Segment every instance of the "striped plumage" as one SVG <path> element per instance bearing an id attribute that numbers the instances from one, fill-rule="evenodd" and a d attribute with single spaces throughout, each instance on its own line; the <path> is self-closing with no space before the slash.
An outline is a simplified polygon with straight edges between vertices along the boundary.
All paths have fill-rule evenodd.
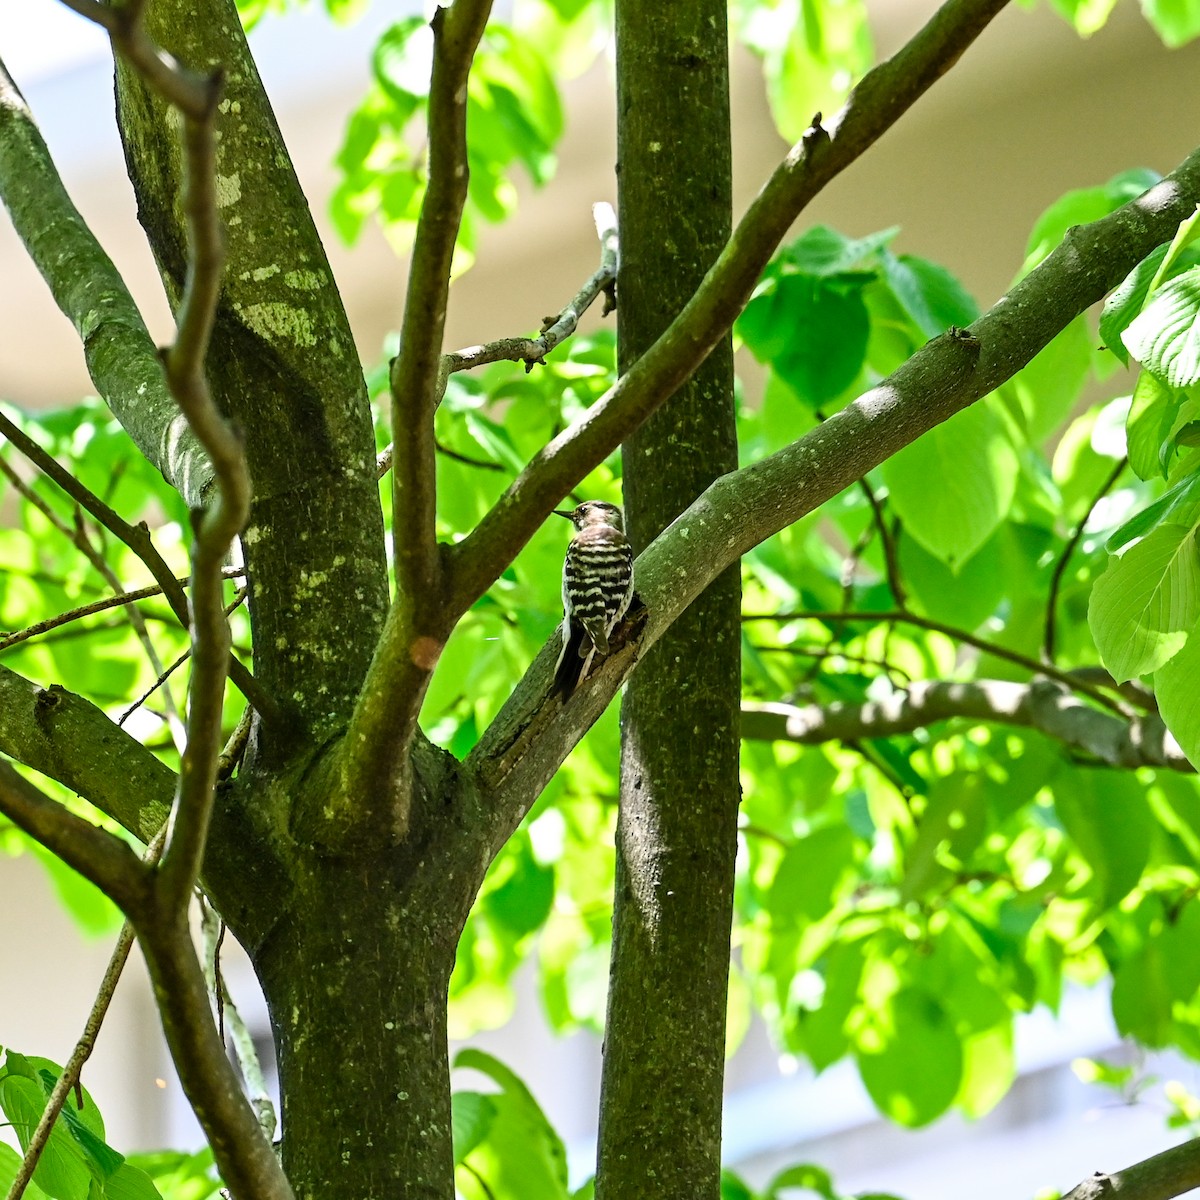
<path id="1" fill-rule="evenodd" d="M 633 593 L 633 553 L 625 534 L 621 508 L 602 501 L 587 501 L 571 512 L 559 512 L 571 520 L 576 530 L 565 556 L 562 585 L 564 616 L 562 626 L 563 646 L 556 666 L 554 689 L 565 701 L 589 671 L 595 656 L 609 653 L 609 637 L 629 608 Z"/>

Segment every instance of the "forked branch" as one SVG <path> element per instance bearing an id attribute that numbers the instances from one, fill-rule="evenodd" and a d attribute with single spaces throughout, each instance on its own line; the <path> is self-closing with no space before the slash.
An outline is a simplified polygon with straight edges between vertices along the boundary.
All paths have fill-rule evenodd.
<path id="1" fill-rule="evenodd" d="M 340 779 L 327 823 L 330 833 L 350 837 L 367 830 L 372 838 L 398 838 L 408 826 L 409 802 L 405 765 L 428 680 L 454 623 L 443 594 L 442 558 L 436 538 L 436 448 L 434 421 L 452 260 L 467 194 L 468 175 L 466 129 L 468 73 L 491 9 L 491 0 L 457 0 L 448 8 L 438 8 L 433 19 L 434 53 L 429 99 L 428 183 L 416 232 L 402 326 L 400 350 L 390 369 L 394 450 L 392 469 L 394 524 L 403 534 L 393 539 L 396 594 L 350 722 L 339 770 Z"/>
<path id="2" fill-rule="evenodd" d="M 511 337 L 449 353 L 442 357 L 439 396 L 444 393 L 446 381 L 450 374 L 499 361 L 524 362 L 528 372 L 577 329 L 579 319 L 601 294 L 607 295 L 603 315 L 607 315 L 615 306 L 615 284 L 618 266 L 618 236 L 616 214 L 609 203 L 601 202 L 593 205 L 593 214 L 601 249 L 601 263 L 573 299 L 555 316 L 546 318 L 542 332 L 536 337 Z"/>
<path id="3" fill-rule="evenodd" d="M 966 331 L 953 330 L 927 344 L 887 379 L 785 449 L 716 481 L 636 560 L 637 589 L 649 615 L 638 642 L 613 655 L 564 707 L 548 701 L 548 692 L 559 639 L 552 638 L 466 761 L 492 802 L 491 848 L 498 849 L 583 733 L 601 713 L 633 666 L 636 654 L 648 648 L 718 574 L 754 546 L 809 513 L 928 430 L 998 387 L 1031 359 L 1074 318 L 1105 296 L 1155 247 L 1169 241 L 1200 200 L 1200 152 L 1196 150 L 1160 184 L 1103 219 L 1071 229 L 1061 246 Z"/>
<path id="4" fill-rule="evenodd" d="M 738 224 L 730 240 L 689 303 L 662 336 L 588 413 L 539 452 L 474 531 L 452 549 L 448 560 L 450 608 L 456 618 L 486 591 L 564 496 L 670 396 L 716 345 L 746 304 L 761 271 L 797 216 L 829 181 L 858 158 L 951 66 L 1004 6 L 1007 0 L 947 0 L 925 27 L 896 55 L 867 74 L 826 130 L 818 118 L 786 156 Z"/>

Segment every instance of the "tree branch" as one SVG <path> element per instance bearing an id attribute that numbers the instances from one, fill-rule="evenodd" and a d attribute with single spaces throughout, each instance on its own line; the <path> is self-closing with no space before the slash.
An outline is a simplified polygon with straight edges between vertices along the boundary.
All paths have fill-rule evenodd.
<path id="1" fill-rule="evenodd" d="M 1197 149 L 1163 182 L 1100 221 L 1073 228 L 1055 251 L 965 332 L 955 330 L 931 341 L 888 378 L 787 448 L 719 479 L 638 557 L 635 567 L 638 593 L 648 609 L 644 632 L 607 660 L 564 707 L 546 701 L 559 639 L 551 638 L 465 763 L 492 798 L 492 846 L 501 845 L 584 732 L 596 720 L 634 665 L 637 653 L 648 648 L 721 571 L 759 543 L 821 505 L 923 433 L 995 389 L 1036 355 L 1060 330 L 1119 283 L 1142 258 L 1171 237 L 1200 200 L 1200 153 Z"/>
<path id="2" fill-rule="evenodd" d="M 223 83 L 220 70 L 207 78 L 181 68 L 147 38 L 141 23 L 142 0 L 114 8 L 84 0 L 65 1 L 107 28 L 115 48 L 126 56 L 153 87 L 183 113 L 184 181 L 182 203 L 189 234 L 188 266 L 174 343 L 163 355 L 168 387 L 188 423 L 207 451 L 216 475 L 216 500 L 195 519 L 190 601 L 193 664 L 189 690 L 187 738 L 167 840 L 157 872 L 159 904 L 183 914 L 199 874 L 215 793 L 217 762 L 221 746 L 223 701 L 231 641 L 224 605 L 222 568 L 227 554 L 250 513 L 250 482 L 241 442 L 212 399 L 205 374 L 205 357 L 214 325 L 225 256 L 216 191 L 216 114 Z"/>
<path id="3" fill-rule="evenodd" d="M 749 740 L 784 740 L 808 745 L 882 737 L 911 732 L 940 721 L 957 719 L 1013 725 L 1033 729 L 1108 766 L 1126 769 L 1153 767 L 1188 773 L 1195 771 L 1176 741 L 1156 716 L 1125 720 L 1090 708 L 1061 684 L 1043 679 L 1027 684 L 992 679 L 967 682 L 917 681 L 895 691 L 890 697 L 860 705 L 841 703 L 799 706 L 779 703 L 744 703 L 742 707 L 742 738 Z"/>
<path id="4" fill-rule="evenodd" d="M 446 381 L 452 373 L 499 361 L 521 361 L 529 371 L 576 330 L 579 319 L 601 293 L 608 293 L 604 316 L 615 307 L 613 293 L 618 267 L 618 232 L 615 212 L 607 202 L 599 202 L 592 207 L 597 234 L 601 244 L 601 263 L 573 299 L 554 317 L 546 317 L 542 332 L 535 338 L 510 337 L 443 355 L 440 368 L 439 398 L 444 393 Z"/>
<path id="5" fill-rule="evenodd" d="M 858 158 L 949 68 L 1002 8 L 1007 0 L 948 0 L 924 28 L 897 54 L 865 75 L 827 131 L 818 120 L 788 154 L 741 219 L 730 240 L 689 303 L 663 335 L 589 412 L 540 451 L 468 537 L 450 549 L 447 564 L 452 611 L 457 617 L 495 581 L 563 496 L 676 390 L 728 330 L 750 296 L 763 267 L 800 212 L 829 181 Z"/>
<path id="6" fill-rule="evenodd" d="M 145 456 L 192 507 L 202 504 L 212 479 L 211 465 L 169 394 L 155 346 L 126 285 L 67 195 L 34 119 L 4 65 L 0 61 L 0 195 L 31 258 L 49 286 L 59 308 L 71 321 L 81 337 L 89 374 L 97 390 Z"/>
<path id="7" fill-rule="evenodd" d="M 394 524 L 400 535 L 394 538 L 395 597 L 342 744 L 340 783 L 328 813 L 330 830 L 369 829 L 371 838 L 399 838 L 408 826 L 410 798 L 405 765 L 428 681 L 457 615 L 445 603 L 441 555 L 436 536 L 436 449 L 434 426 L 451 265 L 468 186 L 466 124 L 468 72 L 491 10 L 491 0 L 457 0 L 448 8 L 438 8 L 432 20 L 434 55 L 428 107 L 429 179 L 416 232 L 398 354 L 391 367 L 391 412 L 394 446 L 392 470 Z"/>
<path id="8" fill-rule="evenodd" d="M 184 1091 L 201 1121 L 209 1139 L 224 1183 L 238 1200 L 293 1200 L 292 1192 L 279 1161 L 244 1094 L 236 1072 L 217 1033 L 200 964 L 194 950 L 184 914 L 164 914 L 137 924 L 139 941 L 143 949 L 169 1047 Z"/>
<path id="9" fill-rule="evenodd" d="M 0 811 L 17 826 L 98 887 L 127 913 L 144 911 L 149 897 L 150 872 L 124 841 L 73 813 L 62 804 L 48 797 L 6 762 L 0 761 Z"/>
<path id="10" fill-rule="evenodd" d="M 83 1031 L 52 1089 L 37 1125 L 31 1134 L 19 1167 L 5 1200 L 20 1200 L 30 1182 L 60 1114 L 72 1090 L 78 1086 L 84 1066 L 90 1056 L 134 942 L 134 928 L 127 920 L 123 925 Z M 148 866 L 157 860 L 165 834 L 165 825 L 149 845 L 143 860 Z"/>
<path id="11" fill-rule="evenodd" d="M 64 785 L 116 820 L 137 837 L 148 842 L 167 819 L 177 775 L 89 701 L 58 686 L 44 688 L 6 668 L 0 666 L 0 751 Z"/>
<path id="12" fill-rule="evenodd" d="M 1191 1140 L 1112 1174 L 1097 1172 L 1064 1195 L 1063 1200 L 1099 1200 L 1119 1193 L 1121 1200 L 1170 1200 L 1200 1186 L 1200 1138 Z"/>

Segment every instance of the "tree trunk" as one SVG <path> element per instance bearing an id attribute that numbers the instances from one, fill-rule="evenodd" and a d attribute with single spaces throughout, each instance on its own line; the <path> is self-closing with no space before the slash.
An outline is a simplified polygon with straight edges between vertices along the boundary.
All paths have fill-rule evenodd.
<path id="1" fill-rule="evenodd" d="M 297 1197 L 387 1197 L 391 1200 L 449 1200 L 454 1194 L 446 1017 L 448 985 L 458 934 L 453 922 L 432 914 L 429 899 L 412 886 L 413 859 L 388 851 L 372 858 L 321 862 L 295 901 L 292 918 L 282 922 L 256 958 L 256 964 L 270 1010 L 280 1072 L 284 1168 Z"/>
<path id="2" fill-rule="evenodd" d="M 322 739 L 343 726 L 362 682 L 389 601 L 370 409 L 351 331 L 322 245 L 243 34 L 234 0 L 201 0 L 187 9 L 159 3 L 147 6 L 146 29 L 157 43 L 195 71 L 220 64 L 226 75 L 218 119 L 217 196 L 228 252 L 207 369 L 214 398 L 243 433 L 253 489 L 251 517 L 241 539 L 248 567 L 255 675 L 277 702 L 299 714 L 298 729 Z M 182 168 L 177 118 L 131 66 L 117 63 L 118 122 L 139 213 L 172 306 L 177 305 L 184 282 L 187 234 L 179 200 Z M 287 738 L 259 736 L 251 758 L 266 749 L 273 762 L 292 748 Z"/>
<path id="3" fill-rule="evenodd" d="M 633 674 L 622 709 L 621 809 L 618 833 L 613 959 L 603 1071 L 597 1195 L 601 1200 L 718 1196 L 726 999 L 736 837 L 740 681 L 739 576 L 731 567 L 678 620 Z M 618 286 L 620 368 L 625 372 L 683 307 L 730 234 L 731 186 L 725 4 L 718 0 L 686 5 L 652 5 L 626 0 L 617 4 L 617 42 L 621 264 Z M 717 477 L 737 467 L 731 343 L 726 337 L 686 386 L 624 446 L 624 487 L 630 535 L 637 550 L 647 544 Z"/>

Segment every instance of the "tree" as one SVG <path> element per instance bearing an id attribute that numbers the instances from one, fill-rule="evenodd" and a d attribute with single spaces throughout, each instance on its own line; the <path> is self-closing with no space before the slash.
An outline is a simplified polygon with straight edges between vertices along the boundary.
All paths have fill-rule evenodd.
<path id="1" fill-rule="evenodd" d="M 1196 1049 L 1199 713 L 1192 702 L 1195 565 L 1199 150 L 1163 180 L 1138 171 L 1061 200 L 1036 228 L 1020 282 L 987 314 L 938 266 L 818 227 L 779 248 L 807 201 L 887 131 L 981 34 L 1004 0 L 950 0 L 895 57 L 869 70 L 859 16 L 798 16 L 786 46 L 759 38 L 751 2 L 735 14 L 765 58 L 780 119 L 799 139 L 737 226 L 730 229 L 723 5 L 660 13 L 617 2 L 623 256 L 601 211 L 602 266 L 541 335 L 443 354 L 451 271 L 471 250 L 471 221 L 504 214 L 506 168 L 520 160 L 541 177 L 562 121 L 540 42 L 490 22 L 487 0 L 463 0 L 392 28 L 375 53 L 375 88 L 349 122 L 336 210 L 348 236 L 373 206 L 414 241 L 399 351 L 379 380 L 392 441 L 379 455 L 366 383 L 327 264 L 231 2 L 68 4 L 109 31 L 117 59 L 117 115 L 140 215 L 178 321 L 174 344 L 157 354 L 121 281 L 69 203 L 19 92 L 6 79 L 0 111 L 0 192 L 32 256 L 80 333 L 108 416 L 95 405 L 49 420 L 2 418 L 9 445 L 40 473 L 3 461 L 33 540 L 50 527 L 71 545 L 36 600 L 68 611 L 8 636 L 18 656 L 1 673 L 0 813 L 120 906 L 146 955 L 171 1053 L 234 1197 L 306 1195 L 565 1195 L 559 1150 L 515 1074 L 477 1052 L 464 1057 L 501 1089 L 450 1100 L 446 996 L 509 971 L 549 913 L 556 874 L 529 834 L 529 816 L 556 811 L 564 854 L 584 863 L 612 808 L 564 813 L 568 755 L 630 678 L 622 720 L 620 861 L 598 1195 L 716 1195 L 728 929 L 736 893 L 746 978 L 782 1041 L 820 1066 L 851 1054 L 882 1111 L 911 1124 L 992 1104 L 1010 1080 L 1013 1011 L 1056 1001 L 1065 974 L 1113 971 L 1117 1024 L 1146 1043 Z M 563 540 L 542 523 L 572 489 L 615 495 L 622 442 L 642 610 L 566 704 L 548 695 L 557 643 L 552 593 Z M 187 922 L 193 888 L 249 952 L 271 1009 L 282 1090 L 282 1154 L 226 1057 Z M 63 1115 L 34 1181 L 59 1199 L 155 1185 L 107 1148 L 90 1102 Z M 26 1148 L 49 1089 L 60 1107 L 78 1072 L 8 1052 L 0 1097 Z M 1074 416 L 1045 459 L 1096 356 L 1142 364 L 1132 398 Z M 577 921 L 548 952 L 547 991 L 565 1024 L 575 998 L 564 960 L 605 946 L 604 923 Z M 733 326 L 770 375 L 761 408 L 742 412 L 738 468 L 728 339 Z M 1191 1143 L 1123 1181 L 1142 1195 L 1172 1195 L 1195 1184 L 1200 1151 Z M 109 718 L 140 696 L 130 638 L 141 638 L 164 723 L 139 740 Z M 617 287 L 621 373 L 611 380 L 604 340 L 571 340 L 580 310 Z M 812 79 L 862 75 L 837 116 L 825 122 L 789 73 L 801 58 Z M 37 638 L 116 608 L 129 624 L 87 626 L 89 652 L 64 663 Z M 748 868 L 736 877 L 738 724 L 753 778 L 742 806 Z M 560 3 L 536 11 L 560 40 L 603 7 Z M 740 715 L 735 567 L 742 560 L 750 641 Z M 187 643 L 186 731 L 163 664 Z M 134 605 L 158 595 L 179 627 L 150 630 Z M 1196 33 L 1192 11 L 1155 15 L 1171 42 Z M 86 568 L 110 594 L 80 607 L 75 581 Z M 1096 352 L 1083 314 L 1107 295 Z M 230 632 L 230 618 L 250 635 L 253 674 Z M 154 585 L 121 591 L 133 563 Z M 568 890 L 606 886 L 596 865 Z M 683 1038 L 700 1069 L 677 1069 Z M 954 503 L 930 503 L 934 476 Z M 143 489 L 161 511 L 149 530 Z M 426 148 L 405 140 L 423 119 Z M 1126 507 L 1101 503 L 1120 483 Z"/>

